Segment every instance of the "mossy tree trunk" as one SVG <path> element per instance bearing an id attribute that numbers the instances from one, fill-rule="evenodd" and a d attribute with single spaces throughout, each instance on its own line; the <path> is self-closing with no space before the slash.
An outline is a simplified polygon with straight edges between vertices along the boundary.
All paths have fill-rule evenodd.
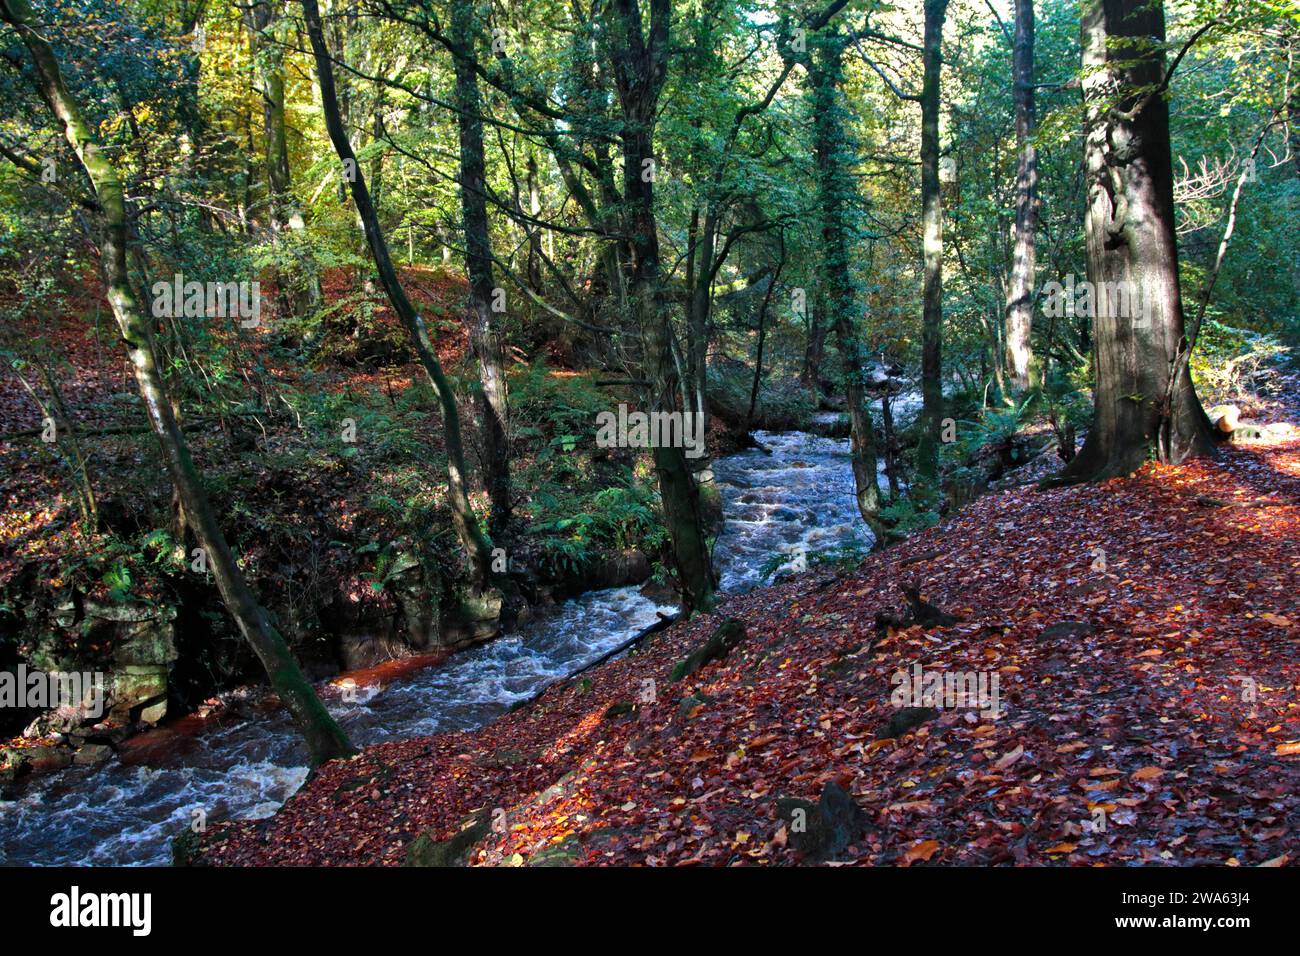
<path id="1" fill-rule="evenodd" d="M 881 533 L 876 444 L 865 381 L 868 357 L 857 315 L 863 307 L 851 269 L 851 250 L 857 230 L 853 222 L 860 199 L 852 172 L 856 157 L 847 129 L 842 90 L 843 74 L 842 56 L 846 40 L 841 34 L 830 33 L 816 38 L 809 67 L 809 81 L 811 85 L 818 192 L 822 216 L 822 281 L 828 313 L 827 324 L 834 329 L 842 360 L 851 436 L 851 460 L 859 512 L 879 539 Z"/>
<path id="2" fill-rule="evenodd" d="M 623 223 L 631 257 L 627 317 L 638 327 L 647 389 L 649 412 L 692 411 L 681 407 L 681 389 L 663 286 L 654 198 L 655 163 L 654 136 L 659 96 L 664 83 L 669 53 L 670 0 L 648 0 L 650 23 L 644 23 L 641 0 L 615 0 L 609 24 L 611 57 L 622 113 L 621 140 L 624 166 Z M 670 535 L 684 603 L 687 610 L 711 610 L 716 602 L 716 587 L 695 478 L 682 447 L 656 447 L 653 452 L 665 518 Z"/>
<path id="3" fill-rule="evenodd" d="M 2 18 L 14 28 L 32 57 L 40 95 L 48 105 L 89 178 L 100 206 L 100 253 L 108 299 L 121 332 L 152 430 L 158 439 L 170 474 L 183 503 L 187 521 L 204 551 L 222 599 L 240 631 L 260 659 L 273 685 L 308 744 L 314 765 L 356 752 L 315 692 L 245 580 L 219 526 L 176 419 L 155 354 L 152 326 L 132 287 L 127 265 L 127 220 L 124 192 L 119 174 L 99 146 L 64 81 L 54 51 L 32 25 L 31 7 L 26 0 L 0 0 Z"/>
<path id="4" fill-rule="evenodd" d="M 481 386 L 479 397 L 485 448 L 485 482 L 491 503 L 490 527 L 494 536 L 506 530 L 511 512 L 511 488 L 508 437 L 508 401 L 501 334 L 492 312 L 493 281 L 492 256 L 486 201 L 486 168 L 479 89 L 472 63 L 453 57 L 460 152 L 460 190 L 470 294 L 468 322 L 471 347 L 478 360 Z M 473 49 L 476 20 L 472 0 L 455 0 L 451 8 L 452 41 L 467 49 Z"/>
<path id="5" fill-rule="evenodd" d="M 327 129 L 347 179 L 381 283 L 394 310 L 410 336 L 419 358 L 441 406 L 448 463 L 448 495 L 454 529 L 470 564 L 476 588 L 486 587 L 491 577 L 491 548 L 469 500 L 467 489 L 467 473 L 456 398 L 439 362 L 423 318 L 414 307 L 399 280 L 362 171 L 344 129 L 339 109 L 330 54 L 324 38 L 321 17 L 316 0 L 302 0 L 307 29 L 315 61 Z"/>

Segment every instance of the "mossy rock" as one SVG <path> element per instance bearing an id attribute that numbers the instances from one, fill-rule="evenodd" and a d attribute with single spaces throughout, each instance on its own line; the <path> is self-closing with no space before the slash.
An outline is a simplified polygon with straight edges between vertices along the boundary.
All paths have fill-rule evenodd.
<path id="1" fill-rule="evenodd" d="M 698 693 L 683 698 L 679 703 L 677 712 L 679 719 L 686 720 L 690 720 L 695 714 L 698 708 L 702 708 L 713 699 L 702 693 Z"/>
<path id="2" fill-rule="evenodd" d="M 674 665 L 667 680 L 671 683 L 675 683 L 694 673 L 710 662 L 724 658 L 737 646 L 746 639 L 745 625 L 737 618 L 728 618 L 718 627 L 707 641 L 688 656 Z"/>
<path id="3" fill-rule="evenodd" d="M 629 714 L 635 709 L 635 705 L 630 701 L 618 701 L 608 707 L 602 716 L 602 720 L 609 720 Z"/>
<path id="4" fill-rule="evenodd" d="M 897 738 L 929 721 L 939 717 L 939 711 L 932 707 L 904 707 L 894 713 L 882 734 L 882 738 Z"/>
<path id="5" fill-rule="evenodd" d="M 172 867 L 193 867 L 202 865 L 201 852 L 200 846 L 201 842 L 200 834 L 187 829 L 184 833 L 174 838 L 171 842 Z"/>
<path id="6" fill-rule="evenodd" d="M 570 833 L 557 843 L 550 845 L 535 853 L 529 858 L 526 865 L 530 867 L 562 867 L 575 865 L 580 861 L 582 854 L 581 844 L 576 834 Z"/>
<path id="7" fill-rule="evenodd" d="M 818 862 L 832 859 L 860 838 L 867 826 L 868 818 L 866 813 L 841 786 L 832 781 L 825 785 L 818 801 L 814 803 L 803 799 L 787 797 L 777 798 L 777 815 L 787 823 L 790 844 L 811 861 Z"/>
<path id="8" fill-rule="evenodd" d="M 404 866 L 411 867 L 452 867 L 464 865 L 472 848 L 487 835 L 490 829 L 490 815 L 483 811 L 463 821 L 461 830 L 445 841 L 435 842 L 427 833 L 423 833 L 409 846 Z"/>

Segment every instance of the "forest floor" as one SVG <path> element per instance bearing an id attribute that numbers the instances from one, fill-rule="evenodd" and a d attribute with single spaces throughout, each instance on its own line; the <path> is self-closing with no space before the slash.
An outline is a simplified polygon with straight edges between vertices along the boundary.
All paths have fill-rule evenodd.
<path id="1" fill-rule="evenodd" d="M 833 857 L 845 864 L 1170 864 L 1285 865 L 1300 852 L 1300 434 L 1294 427 L 1224 448 L 1220 459 L 1173 468 L 1150 463 L 1130 478 L 1064 489 L 1018 488 L 991 494 L 838 578 L 816 573 L 729 600 L 719 611 L 648 637 L 636 653 L 592 669 L 481 729 L 382 744 L 351 760 L 327 764 L 272 819 L 213 826 L 204 839 L 201 861 L 213 864 L 399 864 L 419 834 L 447 841 L 474 815 L 493 824 L 467 854 L 470 864 L 790 864 L 807 860 L 808 839 L 777 810 L 779 797 L 816 801 L 840 785 L 863 810 L 861 836 Z M 894 690 L 916 665 L 930 672 L 997 678 L 998 716 L 979 707 L 945 706 L 926 723 L 900 730 Z M 900 611 L 903 582 L 916 582 L 929 602 L 961 618 L 950 625 L 875 629 L 876 613 Z M 725 657 L 674 683 L 668 673 L 731 616 L 743 622 L 747 637 Z M 1279 405 L 1273 418 L 1297 418 Z"/>

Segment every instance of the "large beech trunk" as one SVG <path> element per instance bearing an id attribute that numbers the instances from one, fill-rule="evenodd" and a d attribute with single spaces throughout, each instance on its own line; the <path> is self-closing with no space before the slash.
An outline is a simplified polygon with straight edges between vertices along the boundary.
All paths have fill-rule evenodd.
<path id="1" fill-rule="evenodd" d="M 1154 452 L 1174 464 L 1197 454 L 1214 454 L 1212 432 L 1185 366 L 1170 390 L 1169 378 L 1185 327 L 1179 284 L 1167 102 L 1159 88 L 1165 75 L 1165 24 L 1161 3 L 1138 5 L 1122 0 L 1086 0 L 1081 12 L 1085 130 L 1087 279 L 1099 290 L 1101 283 L 1123 283 L 1131 293 L 1127 308 L 1119 295 L 1094 294 L 1095 421 L 1082 450 L 1061 475 L 1063 480 L 1097 480 L 1130 473 Z M 1167 442 L 1161 443 L 1162 423 L 1167 424 Z"/>
<path id="2" fill-rule="evenodd" d="M 1034 13 L 1032 0 L 1015 0 L 1015 27 L 1012 74 L 1013 96 L 1016 108 L 1016 134 L 1018 154 L 1016 186 L 1016 213 L 1012 260 L 1007 293 L 1005 324 L 1005 360 L 1007 372 L 1013 387 L 1024 389 L 1030 385 L 1030 365 L 1032 357 L 1030 342 L 1036 260 L 1035 234 L 1037 227 L 1036 189 L 1038 172 L 1034 142 L 1035 120 L 1034 89 Z"/>
<path id="3" fill-rule="evenodd" d="M 127 227 L 124 192 L 119 174 L 98 145 L 65 84 L 52 48 L 31 25 L 31 11 L 27 0 L 0 0 L 4 20 L 14 27 L 32 57 L 41 94 L 62 127 L 65 136 L 88 175 L 100 205 L 102 222 L 101 261 L 110 304 L 120 329 L 151 426 L 158 439 L 172 480 L 182 501 L 188 523 L 204 552 L 225 606 L 266 669 L 271 682 L 307 742 L 313 764 L 356 753 L 344 733 L 329 714 L 244 579 L 213 512 L 175 416 L 155 355 L 151 324 L 133 290 L 127 266 Z"/>
<path id="4" fill-rule="evenodd" d="M 471 506 L 466 489 L 466 470 L 458 409 L 454 393 L 442 370 L 424 321 L 407 296 L 398 278 L 362 171 L 347 137 L 339 111 L 329 50 L 324 39 L 317 0 L 302 0 L 308 33 L 315 60 L 327 129 L 341 164 L 350 171 L 349 186 L 382 284 L 391 304 L 410 336 L 443 412 L 445 442 L 448 459 L 448 495 L 455 531 L 471 565 L 476 586 L 484 587 L 490 579 L 490 545 Z"/>
<path id="5" fill-rule="evenodd" d="M 470 294 L 469 332 L 471 347 L 479 362 L 481 390 L 479 396 L 485 447 L 485 482 L 491 503 L 490 526 L 494 536 L 506 529 L 511 513 L 511 490 L 508 441 L 508 406 L 501 337 L 490 306 L 493 289 L 492 257 L 486 203 L 486 170 L 479 91 L 473 65 L 460 58 L 454 58 L 456 100 L 460 150 L 460 190 Z M 476 16 L 471 0 L 454 0 L 450 22 L 453 42 L 472 50 Z"/>
<path id="6" fill-rule="evenodd" d="M 822 212 L 823 282 L 829 314 L 828 323 L 834 330 L 842 358 L 851 437 L 851 460 L 859 512 L 878 538 L 881 534 L 879 489 L 877 482 L 877 457 L 874 432 L 865 385 L 867 353 L 856 317 L 860 305 L 850 267 L 852 205 L 857 201 L 857 189 L 851 171 L 855 158 L 848 138 L 841 92 L 843 37 L 832 35 L 821 38 L 809 71 L 812 93 L 818 192 Z"/>

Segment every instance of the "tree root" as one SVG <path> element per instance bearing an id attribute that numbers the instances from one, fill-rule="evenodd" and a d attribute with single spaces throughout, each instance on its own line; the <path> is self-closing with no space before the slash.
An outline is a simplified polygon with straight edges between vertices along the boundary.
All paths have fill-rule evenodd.
<path id="1" fill-rule="evenodd" d="M 914 625 L 919 625 L 925 628 L 949 626 L 960 622 L 962 618 L 944 611 L 924 600 L 917 585 L 913 583 L 905 583 L 899 585 L 908 603 L 905 613 L 901 616 L 885 612 L 878 612 L 875 616 L 875 627 L 878 635 L 883 636 L 892 628 L 904 628 Z"/>

